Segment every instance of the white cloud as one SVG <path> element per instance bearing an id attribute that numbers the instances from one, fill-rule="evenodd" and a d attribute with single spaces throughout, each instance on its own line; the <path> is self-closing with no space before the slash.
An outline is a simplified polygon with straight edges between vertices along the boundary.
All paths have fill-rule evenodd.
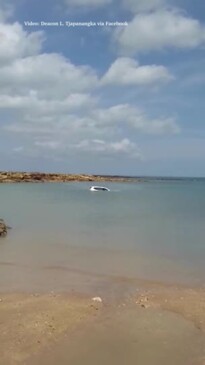
<path id="1" fill-rule="evenodd" d="M 76 110 L 87 109 L 85 108 L 90 107 L 95 104 L 94 99 L 88 94 L 71 94 L 62 100 L 55 100 L 53 99 L 49 100 L 41 99 L 31 93 L 30 95 L 26 96 L 18 96 L 0 95 L 0 109 L 7 110 L 13 110 L 17 112 L 23 113 L 29 113 L 34 118 L 39 116 L 43 117 L 47 116 L 58 116 L 66 114 L 64 113 L 72 112 Z"/>
<path id="2" fill-rule="evenodd" d="M 0 65 L 7 64 L 12 61 L 22 57 L 30 56 L 38 54 L 41 50 L 44 37 L 43 32 L 39 31 L 34 32 L 30 33 L 25 32 L 22 27 L 19 23 L 9 24 L 0 23 Z"/>
<path id="3" fill-rule="evenodd" d="M 113 1 L 111 0 L 64 0 L 66 4 L 66 5 L 74 7 L 91 7 L 95 8 L 103 6 L 111 3 Z"/>
<path id="4" fill-rule="evenodd" d="M 0 77 L 1 81 L 0 88 L 1 92 L 6 92 L 13 95 L 17 89 L 19 95 L 28 95 L 33 89 L 33 96 L 36 92 L 40 98 L 57 98 L 61 99 L 71 93 L 81 92 L 94 87 L 97 82 L 97 77 L 94 71 L 89 66 L 76 66 L 62 56 L 57 54 L 41 54 L 37 55 L 31 56 L 25 58 L 17 59 L 12 63 L 0 68 Z"/>
<path id="5" fill-rule="evenodd" d="M 35 140 L 34 145 L 38 147 L 47 149 L 56 150 L 61 149 L 63 147 L 59 141 L 47 140 L 45 141 L 36 141 Z"/>
<path id="6" fill-rule="evenodd" d="M 123 140 L 111 142 L 109 141 L 95 139 L 93 140 L 84 140 L 75 146 L 78 150 L 85 152 L 91 152 L 100 153 L 104 155 L 110 156 L 115 155 L 125 155 L 129 156 L 133 158 L 142 159 L 142 155 L 140 150 L 136 144 L 132 142 L 127 138 L 124 138 Z"/>
<path id="7" fill-rule="evenodd" d="M 83 139 L 76 143 L 60 143 L 58 140 L 50 139 L 47 137 L 41 140 L 36 140 L 34 144 L 37 148 L 40 153 L 44 152 L 53 153 L 58 157 L 65 156 L 72 153 L 77 154 L 96 155 L 109 158 L 121 157 L 136 158 L 134 159 L 142 160 L 143 158 L 142 152 L 136 143 L 132 142 L 127 138 L 124 138 L 120 140 L 110 141 L 108 137 L 105 141 L 105 139 Z M 20 149 L 16 149 L 16 151 L 20 152 Z"/>
<path id="8" fill-rule="evenodd" d="M 188 48 L 192 49 L 200 46 L 205 43 L 205 26 L 197 20 L 187 16 L 177 10 L 170 10 L 162 9 L 154 12 L 137 14 L 127 27 L 118 29 L 115 33 L 115 38 L 120 46 L 121 51 L 133 53 L 143 51 L 160 50 L 160 49 L 173 47 L 183 49 Z"/>
<path id="9" fill-rule="evenodd" d="M 137 138 L 138 133 L 153 134 L 174 133 L 178 131 L 176 121 L 164 119 L 154 120 L 137 108 L 127 104 L 114 105 L 110 107 L 102 107 L 100 100 L 96 96 L 96 89 L 99 85 L 99 80 L 96 73 L 91 67 L 74 65 L 62 55 L 42 53 L 41 49 L 44 35 L 38 32 L 29 33 L 23 30 L 20 24 L 16 23 L 11 25 L 7 24 L 1 24 L 0 29 L 3 35 L 3 40 L 0 44 L 0 112 L 5 118 L 1 124 L 1 132 L 12 139 L 16 136 L 13 151 L 25 154 L 28 149 L 31 156 L 39 156 L 43 153 L 49 156 L 66 156 L 74 151 L 78 153 L 97 153 L 106 156 L 123 156 L 140 158 L 141 154 L 137 146 L 129 137 Z M 115 62 L 104 77 L 105 82 L 114 83 L 116 76 L 121 72 L 122 84 L 132 84 L 131 73 L 135 84 L 147 84 L 171 77 L 167 70 L 161 66 L 140 66 L 133 59 L 123 58 Z M 15 147 L 17 144 L 23 147 Z"/>
<path id="10" fill-rule="evenodd" d="M 116 60 L 111 66 L 107 72 L 103 77 L 101 81 L 103 85 L 109 84 L 120 85 L 143 85 L 158 84 L 158 83 L 170 81 L 173 77 L 169 72 L 167 68 L 163 66 L 154 65 L 150 65 L 140 66 L 138 62 L 133 59 L 129 58 L 121 57 Z"/>
<path id="11" fill-rule="evenodd" d="M 132 12 L 147 11 L 153 10 L 157 8 L 161 7 L 166 4 L 166 0 L 123 0 L 124 7 L 132 11 Z"/>
<path id="12" fill-rule="evenodd" d="M 22 106 L 22 110 L 19 115 L 15 113 L 15 118 L 18 118 L 19 120 L 4 126 L 4 130 L 21 134 L 40 135 L 55 135 L 58 139 L 63 141 L 69 139 L 73 142 L 76 141 L 76 143 L 83 138 L 84 139 L 91 136 L 95 139 L 99 140 L 102 136 L 105 138 L 123 134 L 125 129 L 132 135 L 138 132 L 145 134 L 161 135 L 166 134 L 174 134 L 179 133 L 180 129 L 175 120 L 171 118 L 165 118 L 153 119 L 149 117 L 141 110 L 131 106 L 128 104 L 121 104 L 106 108 L 101 108 L 97 106 L 88 108 L 81 116 L 78 110 L 72 110 L 63 112 L 55 111 L 55 109 L 50 113 L 35 115 L 32 110 L 25 110 L 25 106 Z"/>
<path id="13" fill-rule="evenodd" d="M 7 3 L 5 3 L 5 0 L 0 0 L 0 22 L 4 22 L 5 21 L 13 15 L 13 11 L 14 11 L 13 7 L 7 0 Z"/>
<path id="14" fill-rule="evenodd" d="M 41 115 L 35 117 L 32 111 L 23 109 L 19 116 L 16 112 L 12 122 L 3 126 L 2 132 L 15 135 L 15 142 L 23 143 L 23 149 L 16 151 L 17 152 L 37 157 L 43 156 L 52 159 L 60 158 L 64 159 L 71 155 L 84 156 L 85 153 L 92 156 L 96 154 L 110 158 L 117 158 L 121 157 L 130 158 L 143 159 L 143 154 L 136 143 L 132 142 L 127 136 L 131 135 L 134 140 L 139 139 L 139 133 L 155 135 L 171 134 L 175 134 L 179 132 L 179 128 L 175 120 L 163 118 L 159 119 L 153 119 L 148 117 L 144 112 L 140 111 L 135 108 L 128 105 L 118 105 L 108 108 L 100 108 L 96 106 L 85 111 L 82 116 L 78 114 L 78 110 L 62 113 L 57 113 Z"/>
<path id="15" fill-rule="evenodd" d="M 93 111 L 93 120 L 95 121 L 95 125 L 100 125 L 105 128 L 116 126 L 114 127 L 119 128 L 128 127 L 142 133 L 159 135 L 166 134 L 174 134 L 179 133 L 180 129 L 176 121 L 172 118 L 163 118 L 153 119 L 147 116 L 145 112 L 139 109 L 128 104 L 120 104 L 114 106 L 107 109 L 98 109 Z"/>

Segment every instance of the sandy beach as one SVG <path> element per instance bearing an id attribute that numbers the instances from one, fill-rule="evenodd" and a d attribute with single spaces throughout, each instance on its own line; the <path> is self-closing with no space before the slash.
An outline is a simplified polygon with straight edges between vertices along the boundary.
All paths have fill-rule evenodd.
<path id="1" fill-rule="evenodd" d="M 2 184 L 0 191 L 1 203 L 4 208 L 2 216 L 5 220 L 5 224 L 12 227 L 0 240 L 0 365 L 140 365 L 205 365 L 205 297 L 204 274 L 204 204 L 203 200 L 204 186 L 201 182 L 186 182 L 178 183 L 121 184 L 112 183 L 110 193 L 102 195 L 89 193 L 89 183 L 49 184 Z M 102 300 L 93 301 L 94 296 Z"/>
<path id="2" fill-rule="evenodd" d="M 0 319 L 1 327 L 0 342 L 1 340 L 0 361 L 1 364 L 23 364 L 29 357 L 39 353 L 43 348 L 51 346 L 51 348 L 57 344 L 59 339 L 67 333 L 71 333 L 80 326 L 83 326 L 86 321 L 96 315 L 96 311 L 92 307 L 90 302 L 86 298 L 65 295 L 56 295 L 53 293 L 41 295 L 37 294 L 14 293 L 12 294 L 0 294 Z"/>
<path id="3" fill-rule="evenodd" d="M 150 363 L 155 364 L 165 364 L 194 365 L 205 365 L 205 290 L 146 282 L 139 282 L 134 291 L 132 286 L 132 295 L 126 295 L 116 299 L 102 298 L 102 303 L 93 300 L 90 296 L 65 293 L 59 294 L 53 292 L 45 294 L 32 293 L 13 293 L 0 295 L 0 321 L 1 325 L 0 338 L 1 345 L 0 354 L 0 363 L 9 365 L 20 364 L 82 364 L 104 364 L 135 364 L 146 365 Z"/>

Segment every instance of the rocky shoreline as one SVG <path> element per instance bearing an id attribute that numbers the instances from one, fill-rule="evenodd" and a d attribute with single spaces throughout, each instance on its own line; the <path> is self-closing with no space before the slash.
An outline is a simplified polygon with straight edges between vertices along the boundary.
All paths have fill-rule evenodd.
<path id="1" fill-rule="evenodd" d="M 118 182 L 140 181 L 144 180 L 140 178 L 132 179 L 134 178 L 115 176 L 92 175 L 80 174 L 66 174 L 50 173 L 28 172 L 0 172 L 0 183 L 21 183 L 21 182 L 25 183 L 48 182 L 82 182 L 91 181 L 89 182 L 95 181 L 99 182 L 103 181 Z"/>
<path id="2" fill-rule="evenodd" d="M 6 225 L 3 219 L 0 219 L 0 237 L 5 237 L 7 235 L 7 231 L 8 227 Z"/>

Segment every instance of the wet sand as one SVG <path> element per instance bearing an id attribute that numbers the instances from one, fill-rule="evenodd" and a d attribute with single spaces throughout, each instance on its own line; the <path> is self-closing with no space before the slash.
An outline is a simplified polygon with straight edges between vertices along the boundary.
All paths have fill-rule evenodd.
<path id="1" fill-rule="evenodd" d="M 118 289 L 111 284 L 106 296 L 102 297 L 103 303 L 94 302 L 91 295 L 64 294 L 54 293 L 44 294 L 14 293 L 0 295 L 0 322 L 1 326 L 0 337 L 0 364 L 12 365 L 17 364 L 28 365 L 46 364 L 69 364 L 76 365 L 85 364 L 135 365 L 161 364 L 172 365 L 205 365 L 205 290 L 150 282 L 129 283 L 119 278 Z"/>
<path id="2" fill-rule="evenodd" d="M 0 294 L 0 323 L 1 327 L 0 336 L 0 364 L 10 365 L 11 364 L 23 364 L 28 357 L 37 354 L 42 348 L 56 345 L 59 339 L 67 332 L 71 333 L 79 326 L 83 326 L 84 322 L 96 316 L 96 312 L 91 305 L 90 301 L 80 296 L 56 295 L 54 293 L 46 294 L 18 294 Z"/>

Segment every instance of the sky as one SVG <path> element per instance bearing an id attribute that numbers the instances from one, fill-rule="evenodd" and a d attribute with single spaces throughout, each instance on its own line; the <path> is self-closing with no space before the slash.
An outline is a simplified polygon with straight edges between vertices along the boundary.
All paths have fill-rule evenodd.
<path id="1" fill-rule="evenodd" d="M 17 0 L 0 0 L 0 170 L 82 173 L 165 176 L 205 176 L 205 1 L 201 0 Z"/>

